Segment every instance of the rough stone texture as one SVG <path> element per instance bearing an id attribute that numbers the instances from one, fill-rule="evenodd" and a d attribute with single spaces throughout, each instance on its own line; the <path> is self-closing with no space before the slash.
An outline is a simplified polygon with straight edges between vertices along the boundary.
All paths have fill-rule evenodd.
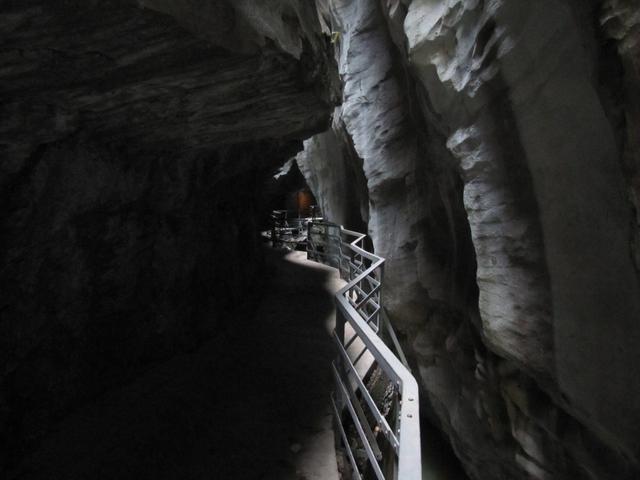
<path id="1" fill-rule="evenodd" d="M 369 205 L 367 193 L 366 179 L 362 170 L 362 161 L 354 151 L 353 146 L 343 124 L 339 121 L 340 117 L 340 110 L 336 109 L 334 113 L 334 122 L 330 129 L 303 142 L 304 148 L 296 157 L 296 162 L 313 192 L 317 194 L 321 211 L 324 216 L 334 222 L 359 231 L 365 229 L 369 216 Z"/>
<path id="2" fill-rule="evenodd" d="M 334 115 L 334 132 L 343 132 L 340 136 L 349 149 L 353 145 L 353 154 L 349 155 L 349 166 L 362 162 L 361 173 L 366 179 L 366 192 L 361 188 L 362 182 L 350 182 L 350 188 L 358 189 L 358 199 L 368 199 L 368 225 L 376 250 L 391 260 L 384 271 L 388 279 L 385 295 L 387 305 L 397 313 L 401 313 L 406 323 L 421 322 L 424 313 L 472 286 L 465 278 L 464 265 L 472 271 L 473 257 L 470 262 L 462 262 L 462 256 L 472 257 L 467 225 L 459 221 L 463 214 L 461 199 L 455 187 L 459 181 L 453 169 L 445 163 L 449 155 L 441 146 L 428 143 L 429 136 L 439 136 L 424 121 L 416 107 L 419 101 L 394 48 L 386 27 L 385 19 L 375 2 L 344 2 L 323 3 L 321 10 L 330 13 L 331 29 L 338 32 L 336 54 L 343 83 L 343 102 L 338 113 Z M 420 234 L 426 230 L 430 230 L 431 236 Z M 427 156 L 431 156 L 431 161 L 422 161 Z"/>
<path id="3" fill-rule="evenodd" d="M 249 53 L 237 53 L 204 41 L 178 25 L 173 18 L 140 8 L 132 1 L 109 2 L 100 8 L 81 2 L 67 2 L 62 6 L 49 6 L 34 1 L 18 3 L 19 7 L 7 6 L 4 12 L 2 90 L 3 95 L 1 136 L 5 150 L 23 152 L 30 145 L 54 141 L 80 129 L 109 141 L 115 139 L 124 144 L 172 148 L 179 142 L 182 151 L 269 138 L 279 138 L 317 128 L 325 122 L 328 96 L 320 84 L 326 80 L 326 64 L 310 45 L 300 55 L 300 61 L 269 43 L 262 49 Z M 230 24 L 243 17 L 223 1 L 208 14 L 195 10 L 187 13 L 203 21 L 231 14 Z M 248 27 L 237 32 L 223 33 L 227 42 L 243 38 L 253 31 Z M 20 169 L 22 156 L 13 154 L 6 171 L 10 173 Z"/>
<path id="4" fill-rule="evenodd" d="M 580 2 L 576 1 L 366 0 L 318 2 L 329 30 L 337 32 L 335 49 L 343 84 L 343 104 L 334 116 L 334 126 L 341 123 L 361 162 L 368 189 L 358 195 L 369 200 L 369 228 L 376 250 L 387 258 L 385 302 L 417 366 L 433 414 L 472 478 L 630 478 L 640 476 L 640 382 L 639 378 L 640 292 L 638 269 L 638 9 L 635 1 Z M 331 131 L 305 143 L 304 171 L 321 202 L 340 212 L 339 181 L 325 170 L 322 145 Z"/>
<path id="5" fill-rule="evenodd" d="M 1 55 L 0 84 L 0 195 L 4 212 L 1 219 L 0 327 L 0 471 L 37 443 L 52 423 L 101 391 L 134 376 L 147 364 L 193 347 L 225 326 L 220 318 L 250 307 L 260 274 L 256 218 L 262 184 L 278 163 L 296 153 L 303 138 L 326 127 L 333 106 L 333 63 L 313 5 L 294 2 L 179 1 L 167 0 L 136 2 L 132 0 L 47 2 L 30 0 L 3 2 L 0 7 Z"/>
<path id="6" fill-rule="evenodd" d="M 611 94 L 612 111 L 622 110 L 623 116 L 618 121 L 618 130 L 620 147 L 622 151 L 623 170 L 629 186 L 629 195 L 635 207 L 635 234 L 633 244 L 636 267 L 640 272 L 640 138 L 637 133 L 640 128 L 640 60 L 638 52 L 640 48 L 640 10 L 636 2 L 632 0 L 609 0 L 603 3 L 600 16 L 600 22 L 607 36 L 613 39 L 618 52 L 622 66 L 621 81 L 612 85 L 615 89 Z"/>

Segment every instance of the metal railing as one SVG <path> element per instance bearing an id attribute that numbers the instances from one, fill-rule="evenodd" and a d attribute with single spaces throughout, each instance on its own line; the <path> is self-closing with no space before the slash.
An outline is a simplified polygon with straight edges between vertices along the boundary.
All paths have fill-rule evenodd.
<path id="1" fill-rule="evenodd" d="M 335 267 L 347 283 L 336 295 L 336 323 L 334 338 L 338 351 L 338 356 L 332 367 L 337 387 L 332 402 L 338 430 L 355 479 L 379 479 L 418 480 L 422 479 L 418 385 L 412 374 L 381 302 L 384 259 L 364 249 L 366 235 L 348 230 L 337 224 L 313 221 L 308 224 L 307 253 L 309 259 Z M 371 375 L 378 369 L 384 374 L 388 388 L 382 400 L 370 391 Z M 366 462 L 359 462 L 350 441 L 347 424 L 357 432 L 358 448 L 365 451 Z"/>
<path id="2" fill-rule="evenodd" d="M 269 237 L 274 247 L 283 246 L 290 248 L 295 248 L 299 245 L 303 245 L 306 241 L 307 231 L 307 224 L 315 218 L 313 217 L 295 217 L 291 216 L 291 212 L 284 210 L 274 210 L 271 215 L 272 222 Z"/>

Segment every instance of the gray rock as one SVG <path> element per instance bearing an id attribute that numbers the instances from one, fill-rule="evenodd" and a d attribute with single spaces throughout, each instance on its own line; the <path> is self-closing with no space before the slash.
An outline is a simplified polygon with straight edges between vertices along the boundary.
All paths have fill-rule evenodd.
<path id="1" fill-rule="evenodd" d="M 326 128 L 335 103 L 335 67 L 313 5 L 287 1 L 267 2 L 142 0 L 49 2 L 30 0 L 22 2 L 3 2 L 0 11 L 2 39 L 0 82 L 0 195 L 3 207 L 1 224 L 0 315 L 0 471 L 38 442 L 56 420 L 106 389 L 130 379 L 149 364 L 193 348 L 251 309 L 262 281 L 261 250 L 257 237 L 260 196 L 257 192 L 274 168 L 301 148 L 301 140 Z"/>
<path id="2" fill-rule="evenodd" d="M 472 478 L 633 478 L 640 474 L 639 354 L 640 322 L 638 179 L 638 10 L 634 1 L 578 2 L 387 0 L 319 3 L 332 29 L 340 33 L 335 48 L 343 84 L 343 104 L 334 115 L 334 129 L 305 142 L 303 171 L 324 203 L 340 218 L 339 180 L 325 170 L 319 145 L 334 137 L 335 125 L 344 125 L 343 143 L 352 144 L 361 161 L 367 189 L 357 194 L 370 202 L 368 227 L 377 252 L 387 257 L 385 302 L 415 361 L 430 405 L 425 409 L 445 433 Z M 335 156 L 331 173 L 354 163 Z"/>

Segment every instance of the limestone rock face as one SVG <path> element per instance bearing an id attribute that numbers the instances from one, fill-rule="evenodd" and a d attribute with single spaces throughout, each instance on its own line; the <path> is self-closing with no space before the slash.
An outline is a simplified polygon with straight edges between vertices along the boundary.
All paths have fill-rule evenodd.
<path id="1" fill-rule="evenodd" d="M 239 306 L 249 307 L 261 281 L 256 219 L 260 204 L 259 190 L 276 165 L 299 150 L 301 139 L 326 128 L 335 102 L 335 68 L 326 36 L 321 33 L 315 6 L 285 0 L 277 2 L 134 0 L 52 2 L 30 0 L 0 5 L 1 57 L 0 84 L 0 196 L 2 200 L 0 298 L 0 470 L 38 442 L 53 422 L 83 401 L 130 377 L 149 363 L 196 346 L 203 339 L 216 334 L 241 313 Z"/>
<path id="2" fill-rule="evenodd" d="M 297 154 L 296 159 L 297 164 L 312 190 L 317 193 L 321 211 L 324 216 L 332 221 L 359 231 L 365 230 L 369 216 L 369 208 L 367 184 L 362 168 L 362 161 L 355 152 L 349 136 L 345 130 L 344 124 L 340 122 L 340 109 L 336 109 L 334 116 L 334 122 L 329 130 L 305 140 L 303 150 Z"/>
<path id="3" fill-rule="evenodd" d="M 638 242 L 638 10 L 636 2 L 428 0 L 317 1 L 330 29 L 335 32 L 335 50 L 343 85 L 343 104 L 334 116 L 334 129 L 305 143 L 304 170 L 322 203 L 340 211 L 339 182 L 321 166 L 324 152 L 316 147 L 335 135 L 335 124 L 344 125 L 343 142 L 351 143 L 362 164 L 369 207 L 368 227 L 377 252 L 387 258 L 385 302 L 416 364 L 433 414 L 472 478 L 634 478 L 640 474 L 640 370 L 640 297 Z"/>

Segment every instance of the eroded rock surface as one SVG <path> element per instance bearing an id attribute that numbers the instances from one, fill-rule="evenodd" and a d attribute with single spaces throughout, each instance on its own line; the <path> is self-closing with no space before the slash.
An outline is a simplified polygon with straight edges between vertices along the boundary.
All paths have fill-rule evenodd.
<path id="1" fill-rule="evenodd" d="M 358 231 L 366 230 L 366 226 L 369 216 L 369 206 L 366 179 L 362 170 L 362 161 L 355 152 L 349 136 L 340 120 L 340 109 L 336 109 L 334 116 L 334 122 L 328 131 L 314 136 L 304 142 L 304 148 L 296 157 L 296 162 L 312 190 L 317 193 L 320 202 L 319 206 L 323 215 L 335 222 L 349 227 Z"/>
<path id="2" fill-rule="evenodd" d="M 358 194 L 369 201 L 369 230 L 378 253 L 387 257 L 385 301 L 415 361 L 434 416 L 473 478 L 588 478 L 634 478 L 640 474 L 640 393 L 638 341 L 640 337 L 640 289 L 638 269 L 638 160 L 638 9 L 634 1 L 580 2 L 573 1 L 387 0 L 318 2 L 333 36 L 343 87 L 343 103 L 334 118 L 334 129 L 305 143 L 302 169 L 323 203 L 340 212 L 339 180 L 323 170 L 323 150 L 317 149 L 344 124 L 343 143 L 350 144 L 361 162 L 367 186 Z"/>
<path id="3" fill-rule="evenodd" d="M 250 307 L 261 280 L 256 218 L 264 179 L 280 161 L 296 153 L 303 138 L 326 128 L 334 103 L 334 65 L 313 4 L 285 1 L 274 2 L 134 0 L 50 2 L 33 0 L 1 3 L 0 10 L 1 49 L 0 92 L 0 175 L 2 268 L 0 275 L 0 467 L 15 462 L 47 432 L 53 422 L 99 392 L 136 374 L 149 363 L 189 349 L 225 328 L 224 324 Z"/>

